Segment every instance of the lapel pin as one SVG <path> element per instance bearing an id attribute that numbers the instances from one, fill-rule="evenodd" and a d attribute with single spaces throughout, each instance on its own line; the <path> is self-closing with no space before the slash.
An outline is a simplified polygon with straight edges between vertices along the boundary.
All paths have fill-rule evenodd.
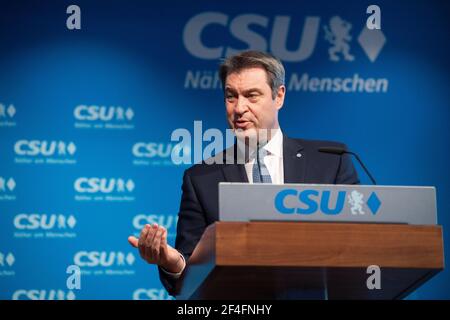
<path id="1" fill-rule="evenodd" d="M 302 154 L 301 153 L 297 153 L 296 156 L 297 158 L 301 158 L 302 156 Z"/>

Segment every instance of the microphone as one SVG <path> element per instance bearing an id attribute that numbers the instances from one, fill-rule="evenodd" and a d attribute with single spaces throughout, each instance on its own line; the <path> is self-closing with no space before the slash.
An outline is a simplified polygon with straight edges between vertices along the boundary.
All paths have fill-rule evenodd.
<path id="1" fill-rule="evenodd" d="M 359 157 L 356 153 L 349 151 L 348 152 L 345 148 L 339 147 L 322 147 L 318 148 L 319 153 L 320 152 L 334 154 L 341 155 L 345 153 L 353 155 L 357 160 L 374 185 L 376 185 L 377 184 L 375 180 L 372 176 Z"/>

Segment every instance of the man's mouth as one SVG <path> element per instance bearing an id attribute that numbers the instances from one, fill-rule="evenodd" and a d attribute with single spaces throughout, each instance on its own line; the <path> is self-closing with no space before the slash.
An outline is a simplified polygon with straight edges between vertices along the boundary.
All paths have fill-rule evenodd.
<path id="1" fill-rule="evenodd" d="M 240 129 L 244 129 L 251 124 L 251 122 L 246 120 L 237 120 L 233 122 L 235 123 L 234 124 L 235 128 Z"/>

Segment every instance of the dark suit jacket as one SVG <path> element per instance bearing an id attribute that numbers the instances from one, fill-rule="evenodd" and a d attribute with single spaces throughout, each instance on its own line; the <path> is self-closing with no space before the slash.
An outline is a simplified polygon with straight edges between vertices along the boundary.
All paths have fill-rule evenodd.
<path id="1" fill-rule="evenodd" d="M 175 248 L 181 252 L 187 261 L 207 226 L 218 220 L 218 182 L 248 182 L 244 164 L 215 164 L 209 165 L 202 163 L 193 166 L 186 170 L 184 174 Z M 359 183 L 357 173 L 348 155 L 339 155 L 322 153 L 316 150 L 320 147 L 328 146 L 345 147 L 345 145 L 337 142 L 294 139 L 283 136 L 283 153 L 284 183 L 355 184 Z M 161 281 L 170 294 L 174 294 L 176 280 L 159 269 L 159 273 Z M 226 150 L 222 155 L 226 156 Z"/>

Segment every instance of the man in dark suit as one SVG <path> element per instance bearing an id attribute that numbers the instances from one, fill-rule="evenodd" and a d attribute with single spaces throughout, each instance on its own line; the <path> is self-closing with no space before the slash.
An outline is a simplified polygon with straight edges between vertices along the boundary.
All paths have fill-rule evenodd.
<path id="1" fill-rule="evenodd" d="M 220 75 L 224 89 L 226 112 L 229 125 L 237 137 L 237 142 L 233 147 L 214 157 L 213 161 L 207 160 L 188 169 L 184 174 L 175 248 L 167 244 L 167 232 L 161 225 L 145 225 L 139 239 L 130 236 L 129 243 L 138 248 L 142 258 L 149 263 L 158 265 L 161 281 L 170 294 L 174 293 L 176 281 L 185 269 L 186 263 L 207 226 L 218 220 L 218 183 L 224 182 L 275 183 L 279 184 L 290 183 L 355 184 L 359 182 L 356 172 L 351 161 L 347 155 L 320 153 L 317 149 L 323 146 L 346 147 L 338 142 L 292 139 L 284 136 L 278 123 L 278 112 L 283 105 L 286 89 L 284 84 L 285 74 L 284 67 L 278 59 L 268 54 L 255 51 L 247 51 L 226 59 L 220 67 Z"/>

